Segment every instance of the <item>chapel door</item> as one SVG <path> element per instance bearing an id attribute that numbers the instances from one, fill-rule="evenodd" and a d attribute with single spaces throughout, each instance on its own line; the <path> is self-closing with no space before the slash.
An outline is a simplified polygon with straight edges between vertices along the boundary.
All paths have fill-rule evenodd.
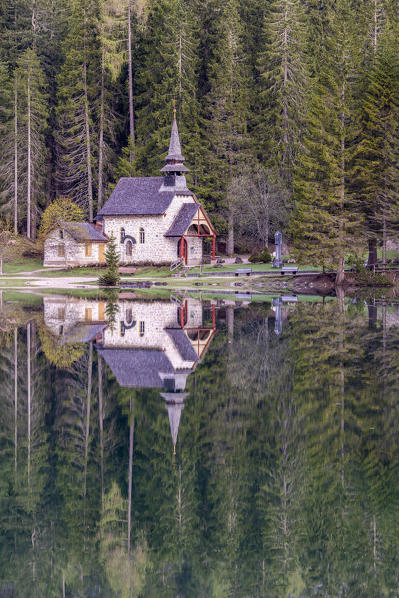
<path id="1" fill-rule="evenodd" d="M 178 257 L 184 257 L 184 261 L 186 265 L 187 263 L 188 252 L 187 241 L 183 238 L 181 238 L 178 243 Z"/>

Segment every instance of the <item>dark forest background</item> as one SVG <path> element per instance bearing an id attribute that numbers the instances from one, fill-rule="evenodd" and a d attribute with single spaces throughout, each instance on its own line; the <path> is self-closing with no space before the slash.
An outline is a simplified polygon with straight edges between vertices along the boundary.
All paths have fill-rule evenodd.
<path id="1" fill-rule="evenodd" d="M 167 150 L 174 102 L 176 107 L 184 154 L 190 169 L 189 184 L 206 207 L 229 252 L 267 245 L 277 227 L 293 242 L 300 259 L 339 266 L 348 252 L 362 252 L 369 242 L 371 252 L 381 244 L 385 261 L 390 239 L 394 238 L 398 224 L 398 111 L 399 97 L 398 4 L 393 0 L 113 0 L 0 0 L 0 206 L 2 219 L 19 232 L 34 240 L 43 210 L 57 197 L 67 196 L 83 207 L 91 220 L 120 176 L 158 175 Z"/>

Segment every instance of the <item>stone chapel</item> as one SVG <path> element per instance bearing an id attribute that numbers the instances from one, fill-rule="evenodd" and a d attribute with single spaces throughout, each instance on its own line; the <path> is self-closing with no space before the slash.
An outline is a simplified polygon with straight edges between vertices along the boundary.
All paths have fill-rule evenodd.
<path id="1" fill-rule="evenodd" d="M 167 265 L 182 257 L 186 265 L 196 265 L 202 263 L 204 238 L 211 237 L 213 241 L 213 258 L 215 251 L 215 240 L 216 232 L 203 208 L 195 196 L 187 187 L 185 174 L 189 170 L 184 164 L 185 159 L 182 154 L 176 118 L 174 113 L 168 155 L 160 177 L 145 177 L 121 178 L 107 201 L 98 214 L 96 220 L 102 223 L 102 232 L 109 238 L 112 234 L 119 244 L 120 260 L 122 264 L 146 264 Z"/>

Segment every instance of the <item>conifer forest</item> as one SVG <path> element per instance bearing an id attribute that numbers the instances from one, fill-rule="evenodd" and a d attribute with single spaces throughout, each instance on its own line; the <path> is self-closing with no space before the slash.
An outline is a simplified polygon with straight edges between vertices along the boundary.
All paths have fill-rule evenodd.
<path id="1" fill-rule="evenodd" d="M 82 207 L 91 221 L 120 177 L 158 175 L 166 153 L 174 104 L 176 108 L 184 155 L 190 170 L 187 181 L 209 213 L 229 253 L 267 245 L 278 228 L 293 245 L 299 258 L 311 263 L 332 264 L 339 269 L 348 253 L 368 253 L 372 262 L 380 246 L 385 260 L 388 241 L 396 236 L 398 224 L 399 80 L 398 7 L 392 0 L 149 0 L 0 0 L 0 216 L 16 231 L 35 241 L 43 210 L 58 197 L 68 197 Z"/>

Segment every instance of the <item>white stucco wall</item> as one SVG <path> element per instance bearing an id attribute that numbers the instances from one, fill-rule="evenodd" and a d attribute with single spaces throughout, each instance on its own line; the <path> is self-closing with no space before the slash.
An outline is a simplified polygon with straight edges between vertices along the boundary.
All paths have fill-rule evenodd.
<path id="1" fill-rule="evenodd" d="M 60 239 L 60 228 L 57 228 L 49 233 L 44 243 L 44 266 L 74 266 L 95 265 L 99 263 L 99 247 L 101 243 L 95 242 L 91 243 L 92 255 L 87 257 L 85 253 L 86 242 L 81 243 L 77 242 L 68 232 L 64 231 L 64 238 Z M 58 256 L 58 249 L 59 245 L 64 245 L 65 249 L 65 257 Z"/>
<path id="2" fill-rule="evenodd" d="M 121 263 L 166 265 L 175 261 L 178 257 L 178 238 L 170 238 L 164 236 L 184 203 L 194 203 L 193 196 L 175 196 L 164 215 L 156 216 L 104 216 L 104 233 L 109 237 L 113 234 L 116 239 Z M 188 265 L 200 264 L 202 260 L 202 239 L 191 237 L 187 239 L 188 249 Z M 121 228 L 125 228 L 125 234 L 131 236 L 136 240 L 131 257 L 126 255 L 126 241 L 122 246 L 120 242 Z M 140 244 L 140 228 L 144 228 L 145 242 Z"/>

